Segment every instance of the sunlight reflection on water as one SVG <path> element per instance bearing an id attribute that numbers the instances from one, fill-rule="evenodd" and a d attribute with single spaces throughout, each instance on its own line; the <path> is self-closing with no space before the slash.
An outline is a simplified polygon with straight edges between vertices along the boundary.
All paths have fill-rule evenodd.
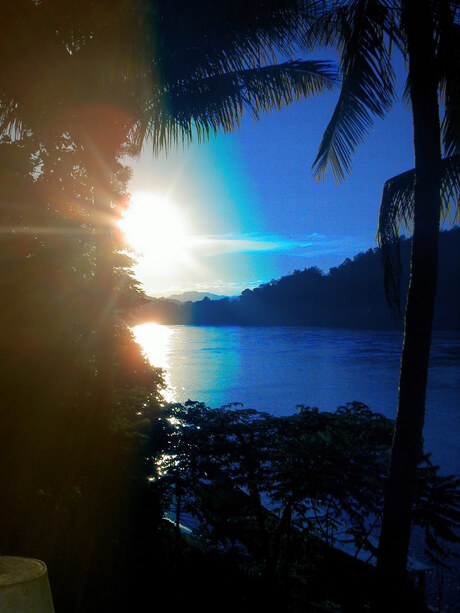
<path id="1" fill-rule="evenodd" d="M 167 402 L 175 402 L 176 395 L 172 387 L 168 370 L 170 365 L 169 359 L 172 337 L 174 336 L 175 330 L 168 326 L 164 326 L 156 323 L 146 323 L 132 327 L 132 330 L 135 340 L 141 347 L 147 359 L 152 366 L 163 368 L 166 387 L 161 394 Z"/>

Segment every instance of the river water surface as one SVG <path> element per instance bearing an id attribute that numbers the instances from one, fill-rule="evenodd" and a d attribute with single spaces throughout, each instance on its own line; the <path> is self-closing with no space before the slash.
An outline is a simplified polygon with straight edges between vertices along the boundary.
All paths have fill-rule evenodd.
<path id="1" fill-rule="evenodd" d="M 355 400 L 365 403 L 374 411 L 394 419 L 396 413 L 402 336 L 399 332 L 287 327 L 232 327 L 164 326 L 149 323 L 134 327 L 134 334 L 152 364 L 164 368 L 168 385 L 166 399 L 183 403 L 188 399 L 202 401 L 212 408 L 239 401 L 246 407 L 281 415 L 293 413 L 300 404 L 312 406 L 331 411 L 343 404 Z M 426 450 L 432 452 L 434 462 L 440 465 L 443 474 L 460 474 L 460 333 L 434 333 L 431 355 L 424 436 Z"/>

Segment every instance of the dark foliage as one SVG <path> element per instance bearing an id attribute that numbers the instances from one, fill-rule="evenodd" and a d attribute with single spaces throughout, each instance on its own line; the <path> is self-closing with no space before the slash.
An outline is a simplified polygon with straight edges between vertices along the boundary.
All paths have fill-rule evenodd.
<path id="1" fill-rule="evenodd" d="M 276 599 L 283 595 L 284 610 L 309 610 L 312 600 L 332 599 L 356 612 L 374 597 L 375 579 L 372 566 L 363 561 L 374 561 L 389 463 L 393 422 L 355 401 L 330 413 L 302 406 L 295 415 L 278 418 L 234 405 L 211 410 L 202 404 L 190 401 L 183 405 L 166 406 L 153 430 L 156 452 L 153 458 L 152 481 L 162 499 L 175 531 L 175 550 L 179 559 L 192 543 L 204 552 L 212 552 L 237 564 L 239 568 L 257 578 L 264 594 Z M 418 480 L 417 510 L 413 520 L 425 527 L 427 550 L 435 563 L 449 561 L 449 543 L 456 542 L 459 520 L 457 511 L 458 483 L 452 477 L 442 478 L 426 457 L 421 459 Z"/>
<path id="2" fill-rule="evenodd" d="M 142 302 L 142 296 L 129 272 L 130 259 L 117 250 L 117 325 L 115 330 L 116 402 L 111 422 L 102 424 L 97 415 L 95 397 L 98 374 L 94 362 L 94 330 L 97 325 L 94 306 L 98 291 L 95 281 L 95 233 L 89 218 L 93 200 L 83 153 L 67 138 L 59 139 L 51 149 L 28 136 L 17 142 L 4 137 L 0 143 L 0 180 L 3 190 L 0 204 L 1 244 L 0 267 L 0 370 L 0 487 L 2 502 L 0 509 L 0 549 L 9 554 L 44 559 L 49 567 L 56 610 L 89 610 L 87 601 L 102 589 L 112 573 L 118 574 L 133 531 L 131 522 L 141 510 L 139 499 L 147 496 L 143 476 L 143 438 L 135 427 L 142 411 L 152 416 L 158 408 L 161 373 L 149 367 L 123 321 L 123 312 Z M 120 164 L 113 180 L 114 199 L 122 205 L 129 173 Z"/>

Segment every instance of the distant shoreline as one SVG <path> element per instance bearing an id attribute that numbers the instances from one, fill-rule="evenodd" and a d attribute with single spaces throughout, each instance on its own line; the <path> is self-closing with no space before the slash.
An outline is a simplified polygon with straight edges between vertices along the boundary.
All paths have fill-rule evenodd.
<path id="1" fill-rule="evenodd" d="M 146 302 L 129 315 L 133 325 L 151 321 L 162 324 L 179 325 L 232 326 L 259 326 L 312 327 L 366 330 L 402 330 L 404 308 L 409 284 L 410 240 L 400 238 L 401 266 L 400 312 L 395 308 L 391 311 L 387 304 L 380 249 L 370 249 L 365 253 L 357 254 L 352 260 L 346 259 L 340 266 L 333 268 L 326 274 L 317 268 L 298 270 L 289 275 L 262 285 L 252 290 L 246 289 L 237 297 L 221 297 L 214 300 L 205 295 L 202 300 L 185 302 L 169 298 L 147 298 Z M 460 228 L 456 227 L 451 230 L 440 233 L 438 286 L 433 324 L 433 329 L 441 331 L 460 331 Z"/>
<path id="2" fill-rule="evenodd" d="M 397 327 L 391 327 L 370 328 L 354 326 L 355 327 L 347 326 L 311 325 L 285 324 L 252 324 L 224 323 L 217 324 L 213 323 L 182 323 L 162 322 L 150 319 L 146 320 L 142 319 L 129 324 L 133 327 L 146 324 L 154 324 L 168 326 L 177 326 L 196 327 L 209 328 L 213 327 L 220 328 L 288 328 L 311 329 L 339 330 L 350 331 L 388 332 L 403 333 L 403 329 L 402 325 Z M 454 328 L 433 328 L 433 332 L 437 333 L 460 334 L 460 329 Z"/>

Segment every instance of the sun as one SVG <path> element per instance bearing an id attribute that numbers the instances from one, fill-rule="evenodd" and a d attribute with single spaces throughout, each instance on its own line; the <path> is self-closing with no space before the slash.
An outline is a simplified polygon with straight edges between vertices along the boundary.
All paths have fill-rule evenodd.
<path id="1" fill-rule="evenodd" d="M 119 224 L 125 239 L 134 252 L 151 260 L 156 260 L 163 265 L 181 260 L 185 256 L 189 234 L 184 214 L 173 200 L 168 197 L 146 192 L 139 192 L 132 195 L 130 204 L 124 213 Z"/>

